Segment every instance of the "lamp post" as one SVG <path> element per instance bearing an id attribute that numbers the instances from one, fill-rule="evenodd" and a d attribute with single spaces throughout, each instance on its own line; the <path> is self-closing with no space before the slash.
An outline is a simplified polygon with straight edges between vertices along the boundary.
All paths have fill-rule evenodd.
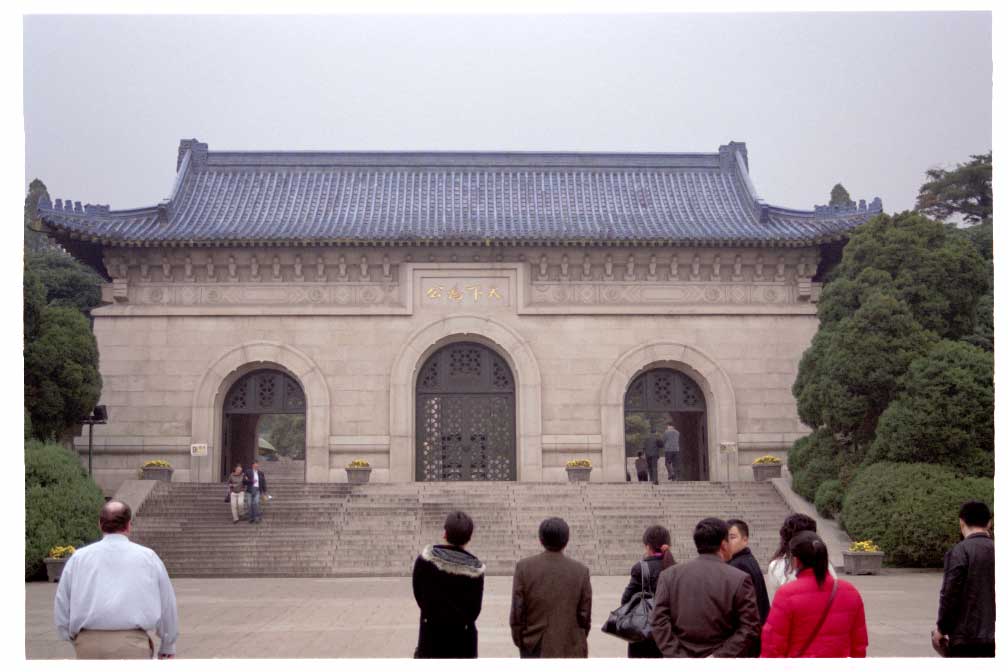
<path id="1" fill-rule="evenodd" d="M 82 422 L 88 424 L 89 428 L 88 461 L 88 475 L 92 477 L 93 445 L 93 426 L 96 424 L 106 424 L 108 420 L 107 411 L 105 405 L 98 405 L 87 418 L 83 419 Z"/>

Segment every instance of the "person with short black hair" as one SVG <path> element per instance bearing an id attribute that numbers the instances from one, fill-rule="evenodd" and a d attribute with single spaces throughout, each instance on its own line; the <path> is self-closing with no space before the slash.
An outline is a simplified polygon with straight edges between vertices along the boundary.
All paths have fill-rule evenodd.
<path id="1" fill-rule="evenodd" d="M 661 525 L 652 525 L 645 530 L 642 540 L 645 552 L 642 560 L 634 564 L 630 573 L 630 580 L 621 597 L 621 606 L 630 601 L 634 595 L 645 590 L 653 596 L 660 572 L 676 563 L 670 550 L 671 538 L 669 531 Z M 638 642 L 628 642 L 628 658 L 661 658 L 662 654 L 652 637 Z M 648 576 L 645 582 L 644 577 L 645 568 Z"/>
<path id="2" fill-rule="evenodd" d="M 662 440 L 654 427 L 651 427 L 649 434 L 645 437 L 643 445 L 643 451 L 645 455 L 649 481 L 651 481 L 652 485 L 657 485 L 658 480 L 657 461 L 663 446 Z"/>
<path id="3" fill-rule="evenodd" d="M 752 581 L 748 574 L 725 563 L 730 557 L 727 523 L 717 518 L 705 518 L 697 523 L 693 535 L 698 557 L 686 563 L 675 565 L 663 571 L 659 578 L 651 620 L 653 636 L 664 657 L 742 657 L 748 652 L 759 634 L 760 623 Z"/>
<path id="4" fill-rule="evenodd" d="M 54 609 L 54 621 L 60 639 L 72 641 L 77 659 L 141 659 L 154 657 L 154 644 L 147 631 L 155 629 L 160 641 L 158 658 L 174 658 L 179 630 L 175 594 L 163 563 L 154 551 L 128 540 L 132 529 L 132 513 L 128 505 L 118 500 L 108 500 L 100 511 L 99 526 L 103 533 L 103 539 L 79 549 L 71 555 L 64 568 L 57 587 Z"/>
<path id="5" fill-rule="evenodd" d="M 648 471 L 647 460 L 642 451 L 638 451 L 636 460 L 635 461 L 635 467 L 637 474 L 638 482 L 644 482 L 648 480 Z"/>
<path id="6" fill-rule="evenodd" d="M 770 608 L 770 603 L 762 571 L 756 559 L 749 548 L 749 528 L 746 522 L 740 519 L 730 519 L 726 521 L 729 529 L 729 550 L 731 554 L 728 564 L 748 573 L 753 582 L 761 626 L 765 622 Z M 758 638 L 749 653 L 750 657 L 758 657 L 760 653 L 760 643 Z"/>
<path id="7" fill-rule="evenodd" d="M 478 654 L 478 634 L 475 623 L 481 611 L 484 586 L 485 564 L 463 548 L 471 541 L 474 528 L 473 520 L 463 511 L 453 511 L 446 516 L 443 537 L 447 545 L 427 545 L 415 560 L 412 577 L 413 594 L 420 609 L 420 622 L 418 640 L 414 658 L 476 658 Z"/>
<path id="8" fill-rule="evenodd" d="M 509 619 L 513 641 L 522 658 L 588 657 L 587 637 L 590 630 L 592 591 L 588 567 L 566 556 L 562 551 L 568 544 L 570 533 L 569 526 L 562 518 L 551 517 L 541 522 L 538 535 L 545 552 L 520 560 L 516 565 L 513 580 L 511 611 Z"/>
<path id="9" fill-rule="evenodd" d="M 959 512 L 959 526 L 963 539 L 947 552 L 944 559 L 944 570 L 936 627 L 932 634 L 932 645 L 941 653 L 950 657 L 995 657 L 995 547 L 989 532 L 992 515 L 988 505 L 979 501 L 969 501 L 962 505 Z"/>
<path id="10" fill-rule="evenodd" d="M 249 523 L 262 523 L 261 497 L 267 494 L 267 485 L 265 475 L 259 468 L 259 464 L 257 460 L 253 460 L 250 467 L 245 472 L 243 482 L 249 497 L 249 513 L 250 511 Z"/>
<path id="11" fill-rule="evenodd" d="M 789 543 L 789 552 L 798 577 L 777 590 L 767 621 L 763 627 L 761 658 L 796 657 L 836 658 L 845 657 L 862 658 L 866 656 L 868 641 L 863 601 L 857 589 L 850 583 L 830 575 L 827 545 L 812 531 L 803 531 L 794 535 Z"/>
<path id="12" fill-rule="evenodd" d="M 680 444 L 679 446 L 680 434 L 672 420 L 669 420 L 662 438 L 662 442 L 664 453 L 664 460 L 669 481 L 678 480 L 682 480 L 680 454 Z"/>

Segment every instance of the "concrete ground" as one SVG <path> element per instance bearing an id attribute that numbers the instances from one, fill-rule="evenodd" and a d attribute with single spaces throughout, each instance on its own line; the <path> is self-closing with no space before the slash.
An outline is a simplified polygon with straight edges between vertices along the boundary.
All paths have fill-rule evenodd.
<path id="1" fill-rule="evenodd" d="M 308 579 L 174 579 L 182 631 L 177 646 L 179 658 L 232 658 L 253 649 L 270 658 L 363 658 L 411 657 L 415 646 L 419 612 L 412 596 L 410 578 Z M 870 656 L 934 656 L 928 636 L 935 620 L 941 573 L 886 569 L 881 576 L 843 577 L 856 585 L 866 604 Z M 26 583 L 26 657 L 30 659 L 74 658 L 72 644 L 58 640 L 53 625 L 54 584 Z M 483 610 L 478 622 L 480 657 L 517 657 L 508 626 L 511 577 L 487 577 Z M 617 606 L 628 577 L 593 576 L 593 623 L 588 643 L 591 657 L 626 657 L 626 643 L 599 631 L 609 611 Z M 254 583 L 257 606 L 249 596 L 248 585 Z"/>

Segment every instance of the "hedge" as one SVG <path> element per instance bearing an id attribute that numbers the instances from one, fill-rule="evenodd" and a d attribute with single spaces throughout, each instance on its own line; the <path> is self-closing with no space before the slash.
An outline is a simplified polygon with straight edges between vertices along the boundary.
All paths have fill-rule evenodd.
<path id="1" fill-rule="evenodd" d="M 927 567 L 942 567 L 945 552 L 959 540 L 958 511 L 963 502 L 974 499 L 983 501 L 993 508 L 993 478 L 958 477 L 950 468 L 937 465 L 879 462 L 862 469 L 850 484 L 843 502 L 841 520 L 852 540 L 874 540 L 885 552 L 887 561 L 897 565 Z"/>
<path id="2" fill-rule="evenodd" d="M 820 484 L 815 493 L 814 503 L 819 513 L 825 517 L 832 519 L 837 517 L 841 510 L 843 501 L 843 488 L 840 479 L 832 479 L 824 481 Z"/>
<path id="3" fill-rule="evenodd" d="M 826 429 L 821 430 L 797 440 L 788 451 L 788 468 L 792 475 L 792 487 L 794 491 L 809 501 L 813 501 L 817 490 L 823 482 L 837 478 L 841 460 L 840 447 Z"/>
<path id="4" fill-rule="evenodd" d="M 25 577 L 30 579 L 38 573 L 50 548 L 59 545 L 72 545 L 78 548 L 99 538 L 98 516 L 105 500 L 100 489 L 81 466 L 76 456 L 61 445 L 32 440 L 25 443 Z"/>

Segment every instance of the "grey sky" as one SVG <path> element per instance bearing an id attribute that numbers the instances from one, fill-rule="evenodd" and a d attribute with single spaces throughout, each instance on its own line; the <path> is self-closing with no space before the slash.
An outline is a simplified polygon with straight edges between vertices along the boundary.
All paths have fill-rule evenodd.
<path id="1" fill-rule="evenodd" d="M 841 180 L 855 199 L 880 196 L 888 212 L 910 208 L 928 167 L 948 166 L 991 148 L 991 18 L 989 13 L 693 14 L 589 16 L 231 16 L 26 16 L 24 33 L 26 178 L 41 177 L 53 197 L 111 204 L 114 209 L 152 205 L 169 195 L 179 138 L 195 136 L 215 150 L 450 150 L 712 152 L 731 139 L 747 142 L 754 182 L 763 199 L 777 205 L 807 209 L 827 201 L 831 185 Z"/>

